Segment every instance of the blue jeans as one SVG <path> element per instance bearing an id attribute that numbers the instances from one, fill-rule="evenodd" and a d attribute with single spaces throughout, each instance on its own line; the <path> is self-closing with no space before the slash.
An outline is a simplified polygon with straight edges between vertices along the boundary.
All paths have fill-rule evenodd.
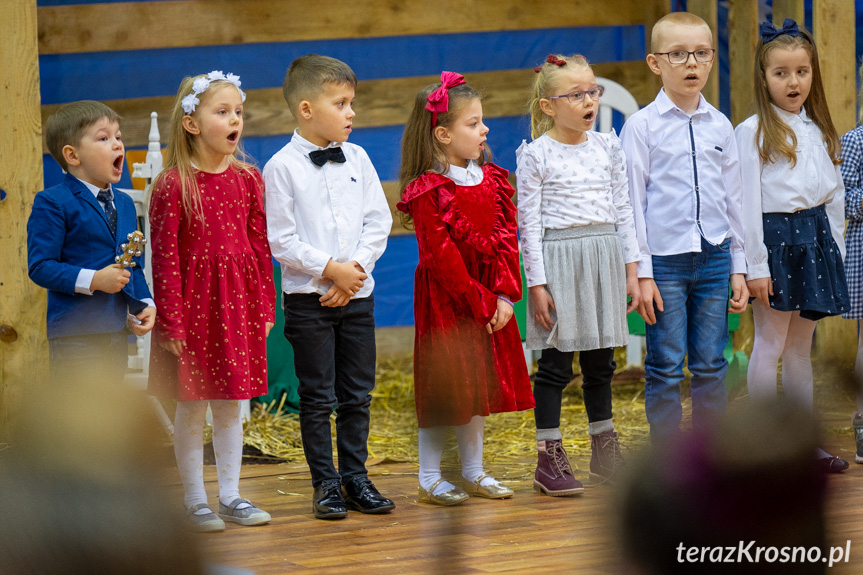
<path id="1" fill-rule="evenodd" d="M 728 340 L 728 301 L 730 270 L 730 240 L 715 247 L 702 239 L 701 252 L 652 257 L 654 278 L 664 305 L 664 312 L 656 311 L 656 325 L 646 325 L 645 404 L 652 439 L 659 439 L 678 433 L 682 415 L 680 384 L 684 380 L 683 366 L 688 354 L 688 367 L 691 373 L 692 420 L 695 427 L 704 426 L 724 411 L 727 403 L 725 376 L 728 366 L 723 354 Z"/>
<path id="2" fill-rule="evenodd" d="M 123 383 L 128 361 L 128 332 L 120 331 L 115 333 L 102 333 L 59 337 L 49 339 L 49 350 L 50 370 L 53 381 L 93 381 L 94 378 L 105 381 L 109 385 L 119 386 Z"/>
<path id="3" fill-rule="evenodd" d="M 318 294 L 284 294 L 285 336 L 293 347 L 295 370 L 298 378 L 299 416 L 303 447 L 315 488 L 325 480 L 340 479 L 344 482 L 353 476 L 366 475 L 367 443 L 369 429 L 371 392 L 375 382 L 376 349 L 373 294 L 366 298 L 351 300 L 346 306 L 333 308 L 321 306 Z M 336 412 L 336 439 L 339 470 L 334 469 L 330 417 L 335 408 Z"/>

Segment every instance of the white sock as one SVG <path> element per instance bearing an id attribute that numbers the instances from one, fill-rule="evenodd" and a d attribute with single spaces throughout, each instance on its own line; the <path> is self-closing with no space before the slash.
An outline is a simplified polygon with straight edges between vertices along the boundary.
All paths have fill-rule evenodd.
<path id="1" fill-rule="evenodd" d="M 213 416 L 213 444 L 216 462 L 219 490 L 219 498 L 222 505 L 229 506 L 235 499 L 240 498 L 239 487 L 240 471 L 242 460 L 243 432 L 240 403 L 238 400 L 212 400 L 210 404 Z M 237 510 L 250 507 L 248 503 L 241 503 L 236 508 Z"/>
<path id="2" fill-rule="evenodd" d="M 819 460 L 820 459 L 826 458 L 830 458 L 833 456 L 821 448 L 817 448 L 817 452 Z"/>
<path id="3" fill-rule="evenodd" d="M 785 346 L 782 357 L 782 381 L 786 399 L 804 408 L 812 414 L 814 408 L 813 376 L 811 360 L 811 349 L 816 322 L 800 317 L 798 312 L 793 312 L 789 323 Z"/>
<path id="4" fill-rule="evenodd" d="M 747 372 L 747 386 L 751 400 L 764 401 L 775 400 L 777 393 L 777 371 L 779 359 L 784 350 L 787 332 L 791 317 L 791 312 L 785 312 L 774 310 L 764 305 L 759 301 L 754 301 L 752 307 L 755 326 L 753 350 L 750 359 Z"/>
<path id="5" fill-rule="evenodd" d="M 473 416 L 467 424 L 455 427 L 457 437 L 462 468 L 462 478 L 471 483 L 484 473 L 483 464 L 483 446 L 484 416 Z M 490 477 L 485 477 L 479 484 L 486 486 L 494 484 L 498 482 Z"/>
<path id="6" fill-rule="evenodd" d="M 174 424 L 174 448 L 177 465 L 184 488 L 184 504 L 187 509 L 200 504 L 207 504 L 207 496 L 204 488 L 203 473 L 203 429 L 207 405 L 207 401 L 179 401 L 177 406 Z M 196 514 L 205 514 L 207 510 L 199 510 Z"/>
<path id="7" fill-rule="evenodd" d="M 446 426 L 437 426 L 435 427 L 419 428 L 418 444 L 419 460 L 419 469 L 418 478 L 420 486 L 428 491 L 434 483 L 442 477 L 440 465 L 446 437 Z M 452 484 L 443 480 L 434 490 L 432 494 L 442 494 L 454 488 Z"/>

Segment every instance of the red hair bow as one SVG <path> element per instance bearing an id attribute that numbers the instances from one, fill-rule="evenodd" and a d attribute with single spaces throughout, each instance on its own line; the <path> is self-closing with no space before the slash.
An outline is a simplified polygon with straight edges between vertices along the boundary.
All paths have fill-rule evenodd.
<path id="1" fill-rule="evenodd" d="M 553 54 L 549 54 L 546 59 L 545 63 L 541 65 L 534 68 L 535 72 L 538 73 L 541 71 L 543 65 L 546 63 L 551 64 L 557 65 L 559 67 L 563 66 L 567 64 L 566 60 L 560 59 Z"/>
<path id="2" fill-rule="evenodd" d="M 457 73 L 446 71 L 441 72 L 441 86 L 436 89 L 427 96 L 427 102 L 425 109 L 432 113 L 432 127 L 436 127 L 438 114 L 448 112 L 448 107 L 449 101 L 448 94 L 448 90 L 452 88 L 466 83 L 463 76 Z"/>

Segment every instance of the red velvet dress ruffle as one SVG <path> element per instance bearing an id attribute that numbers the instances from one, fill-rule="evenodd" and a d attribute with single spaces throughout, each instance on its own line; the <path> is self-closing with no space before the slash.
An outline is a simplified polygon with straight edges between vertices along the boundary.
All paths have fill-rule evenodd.
<path id="1" fill-rule="evenodd" d="M 267 393 L 266 347 L 265 322 L 275 322 L 275 290 L 263 203 L 263 180 L 256 169 L 239 171 L 233 167 L 219 174 L 197 172 L 195 182 L 201 192 L 204 222 L 184 213 L 177 171 L 169 172 L 154 189 L 150 207 L 153 290 L 157 311 L 157 319 L 151 346 L 149 387 L 151 393 L 175 398 L 181 401 L 215 399 L 247 399 Z M 179 359 L 159 346 L 161 340 L 186 340 L 186 349 Z"/>
<path id="2" fill-rule="evenodd" d="M 507 171 L 491 163 L 483 166 L 484 179 L 478 186 L 462 187 L 442 175 L 427 172 L 409 184 L 397 208 L 413 217 L 419 250 L 419 264 L 416 270 L 414 294 L 415 326 L 414 388 L 419 427 L 466 424 L 473 416 L 534 408 L 534 402 L 517 325 L 514 318 L 502 329 L 489 335 L 484 327 L 496 313 L 498 294 L 518 302 L 522 295 L 517 234 L 516 210 L 511 200 L 514 191 L 507 180 Z"/>

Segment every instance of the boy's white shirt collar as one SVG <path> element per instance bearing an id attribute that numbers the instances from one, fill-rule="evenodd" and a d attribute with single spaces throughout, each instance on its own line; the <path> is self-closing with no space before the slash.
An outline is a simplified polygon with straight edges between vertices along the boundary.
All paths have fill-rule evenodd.
<path id="1" fill-rule="evenodd" d="M 101 190 L 102 189 L 88 182 L 82 180 L 74 176 L 71 176 L 76 178 L 80 182 L 84 185 L 93 193 L 94 197 L 98 196 L 98 195 Z M 112 185 L 109 183 L 107 187 L 110 193 L 112 199 L 114 195 Z"/>
<path id="2" fill-rule="evenodd" d="M 481 168 L 475 161 L 471 160 L 466 168 L 450 165 L 444 176 L 450 179 L 459 186 L 474 186 L 480 184 L 483 179 L 483 173 Z"/>
<path id="3" fill-rule="evenodd" d="M 294 142 L 303 153 L 342 146 L 343 142 L 330 142 L 327 146 L 323 148 L 309 141 L 299 134 L 299 130 L 297 127 L 293 133 L 291 142 Z"/>
<path id="4" fill-rule="evenodd" d="M 707 112 L 709 104 L 701 93 L 699 93 L 699 102 L 697 108 L 690 114 L 688 114 L 675 104 L 667 94 L 664 87 L 660 90 L 656 100 L 657 109 L 661 115 L 673 109 L 676 109 L 690 116 Z"/>

